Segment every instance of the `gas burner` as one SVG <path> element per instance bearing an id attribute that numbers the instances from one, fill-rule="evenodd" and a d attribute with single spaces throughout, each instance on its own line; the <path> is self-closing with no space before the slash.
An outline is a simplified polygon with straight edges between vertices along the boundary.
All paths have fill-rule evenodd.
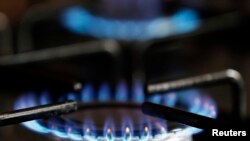
<path id="1" fill-rule="evenodd" d="M 105 39 L 113 39 L 127 41 L 148 40 L 166 37 L 172 35 L 181 34 L 193 31 L 199 27 L 200 23 L 198 14 L 195 10 L 191 9 L 181 9 L 171 16 L 167 17 L 159 17 L 151 19 L 118 19 L 106 17 L 98 16 L 91 14 L 88 10 L 84 8 L 79 6 L 74 6 L 76 7 L 71 7 L 66 9 L 62 12 L 61 21 L 62 25 L 67 29 L 74 33 L 82 35 L 87 35 L 98 38 Z"/>
<path id="2" fill-rule="evenodd" d="M 149 98 L 144 97 L 143 88 L 143 83 L 139 82 L 135 82 L 130 91 L 127 84 L 123 81 L 118 84 L 112 93 L 111 86 L 106 83 L 101 84 L 96 90 L 92 84 L 87 84 L 78 92 L 70 92 L 58 98 L 56 101 L 75 100 L 81 102 L 81 107 L 78 111 L 70 115 L 47 119 L 33 121 L 22 123 L 23 126 L 33 131 L 43 134 L 49 134 L 59 138 L 73 140 L 85 140 L 89 141 L 102 140 L 149 140 L 167 140 L 175 138 L 181 140 L 186 139 L 192 135 L 203 131 L 200 129 L 175 123 L 168 122 L 150 116 L 144 115 L 141 111 L 140 106 L 142 102 L 147 101 L 171 107 L 176 107 L 197 114 L 212 118 L 216 118 L 217 112 L 217 108 L 215 103 L 211 98 L 206 96 L 199 89 L 190 89 L 177 92 L 169 92 L 164 95 L 155 95 Z M 17 100 L 14 108 L 19 109 L 42 105 L 55 102 L 51 98 L 49 92 L 44 91 L 38 95 L 33 92 L 26 93 Z"/>

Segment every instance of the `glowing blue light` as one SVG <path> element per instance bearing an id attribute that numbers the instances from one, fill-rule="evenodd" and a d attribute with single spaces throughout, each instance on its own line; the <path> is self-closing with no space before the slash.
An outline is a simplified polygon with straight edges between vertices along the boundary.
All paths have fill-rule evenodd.
<path id="1" fill-rule="evenodd" d="M 73 93 L 69 93 L 67 96 L 67 100 L 71 100 L 74 101 L 78 100 L 77 95 L 78 94 Z"/>
<path id="2" fill-rule="evenodd" d="M 161 102 L 161 100 L 162 96 L 156 94 L 155 96 L 150 97 L 149 101 L 153 103 L 155 103 L 160 104 Z"/>
<path id="3" fill-rule="evenodd" d="M 142 132 L 141 133 L 141 139 L 142 141 L 146 141 L 149 137 L 151 135 L 153 134 L 151 134 L 152 128 L 152 126 L 149 120 L 144 121 L 146 120 L 141 120 L 140 128 Z M 159 130 L 162 126 L 162 124 L 160 128 L 158 128 Z"/>
<path id="4" fill-rule="evenodd" d="M 57 130 L 59 129 L 54 129 L 53 131 L 52 129 L 52 134 L 53 134 L 58 137 L 66 139 L 67 137 L 68 139 L 68 134 L 62 131 Z"/>
<path id="5" fill-rule="evenodd" d="M 189 107 L 189 111 L 192 113 L 198 113 L 200 111 L 201 107 L 200 103 L 201 105 L 200 99 L 196 99 L 198 98 L 194 99 L 194 104 L 193 105 Z"/>
<path id="6" fill-rule="evenodd" d="M 82 89 L 81 94 L 81 101 L 84 102 L 91 102 L 93 99 L 94 91 L 92 85 L 88 84 Z"/>
<path id="7" fill-rule="evenodd" d="M 39 121 L 28 121 L 30 122 L 26 122 L 22 123 L 22 125 L 31 130 L 38 133 L 46 134 L 50 133 L 51 130 L 43 126 L 39 123 L 37 122 Z"/>
<path id="8" fill-rule="evenodd" d="M 63 128 L 58 127 L 62 124 L 59 120 L 55 119 L 57 118 L 51 118 L 53 119 L 49 119 L 48 126 L 51 130 L 51 134 L 52 134 L 58 137 L 66 139 L 67 137 L 68 139 L 68 133 L 65 132 L 68 131 Z M 67 127 L 67 124 L 66 124 L 63 126 Z"/>
<path id="9" fill-rule="evenodd" d="M 27 108 L 33 107 L 38 105 L 38 104 L 36 100 L 35 95 L 33 92 L 29 92 L 24 96 L 20 97 L 20 99 L 18 99 L 14 106 L 14 109 L 17 110 Z"/>
<path id="10" fill-rule="evenodd" d="M 216 102 L 210 99 L 210 103 L 211 101 L 210 105 L 209 110 L 210 108 L 210 113 L 209 114 L 211 118 L 217 118 L 218 114 L 217 116 L 218 112 L 218 107 L 216 103 L 214 103 Z"/>
<path id="11" fill-rule="evenodd" d="M 121 130 L 123 134 L 122 137 L 123 135 L 123 141 L 127 141 L 130 140 L 133 135 L 134 131 L 133 124 L 130 118 L 126 117 L 123 117 L 122 122 Z"/>
<path id="12" fill-rule="evenodd" d="M 171 22 L 171 19 L 167 18 L 158 18 L 160 19 L 156 19 L 153 21 L 148 25 L 148 29 L 147 29 L 149 33 L 150 37 L 148 38 L 161 38 L 171 35 L 174 30 L 174 28 Z"/>
<path id="13" fill-rule="evenodd" d="M 64 12 L 64 14 L 62 16 L 63 21 L 62 22 L 64 26 L 69 27 L 74 32 L 80 34 L 85 34 L 83 33 L 87 32 L 87 27 L 92 26 L 90 25 L 92 20 L 91 17 L 87 11 L 79 6 L 78 6 L 71 8 L 67 9 L 67 12 Z M 67 20 L 64 20 L 65 19 Z"/>
<path id="14" fill-rule="evenodd" d="M 84 137 L 89 137 L 87 138 L 91 137 L 92 137 L 92 138 L 96 136 L 95 133 L 96 132 L 92 132 L 95 130 L 96 130 L 96 129 L 93 122 L 90 118 L 85 118 L 84 120 L 83 129 Z"/>
<path id="15" fill-rule="evenodd" d="M 177 93 L 178 99 L 181 103 L 185 104 L 185 106 L 189 106 L 194 104 L 195 100 L 198 99 L 200 100 L 201 98 L 201 91 L 197 89 L 190 89 L 186 90 L 180 91 Z"/>
<path id="16" fill-rule="evenodd" d="M 104 127 L 103 134 L 103 138 L 99 133 L 96 137 L 96 130 L 93 122 L 90 117 L 85 117 L 84 122 L 82 128 L 82 133 L 73 121 L 59 122 L 62 120 L 55 119 L 51 119 L 48 123 L 44 125 L 39 121 L 33 121 L 22 123 L 22 125 L 31 130 L 38 133 L 45 134 L 52 134 L 56 136 L 61 138 L 79 141 L 85 139 L 95 141 L 100 138 L 104 139 L 108 136 L 108 140 L 113 140 L 117 139 L 126 141 L 130 139 L 135 138 L 133 135 L 134 133 L 133 124 L 129 117 L 123 117 L 121 125 L 123 126 L 119 127 L 115 126 L 112 119 L 104 120 L 106 121 Z M 79 100 L 86 102 L 94 101 L 103 102 L 108 102 L 114 100 L 121 102 L 126 102 L 131 100 L 137 104 L 141 104 L 145 100 L 143 89 L 143 83 L 137 81 L 133 83 L 131 93 L 129 90 L 125 82 L 121 81 L 117 86 L 113 94 L 111 93 L 110 86 L 106 83 L 102 84 L 97 92 L 94 92 L 92 85 L 86 84 L 82 89 L 80 94 L 72 92 L 67 93 L 66 98 L 70 99 Z M 150 100 L 155 103 L 164 104 L 167 106 L 175 107 L 177 103 L 183 106 L 190 112 L 201 115 L 213 118 L 216 118 L 217 114 L 217 106 L 213 100 L 209 97 L 205 97 L 202 92 L 197 89 L 190 89 L 177 92 L 168 93 L 164 95 L 159 95 L 153 96 Z M 40 97 L 34 97 L 37 95 L 31 91 L 25 95 L 16 100 L 15 109 L 20 109 L 27 108 L 44 104 L 50 103 L 50 98 L 47 91 L 43 91 Z M 140 124 L 141 133 L 140 141 L 146 141 L 150 137 L 151 139 L 152 126 L 156 127 L 156 129 L 160 129 L 161 137 L 166 137 L 168 133 L 167 128 L 167 124 L 164 124 L 164 122 L 159 122 L 158 125 L 154 125 L 149 121 L 139 118 Z M 201 132 L 203 130 L 187 126 L 183 130 L 186 132 L 194 134 Z M 122 137 L 115 135 L 116 128 L 121 128 L 122 133 Z M 109 127 L 113 133 L 107 134 L 107 133 Z M 145 127 L 147 127 L 148 133 L 146 132 Z M 58 125 L 62 128 L 57 127 Z"/>
<path id="17" fill-rule="evenodd" d="M 177 97 L 175 93 L 167 93 L 166 95 L 165 93 L 165 98 L 163 100 L 165 105 L 169 106 L 170 107 L 176 106 L 175 105 L 177 101 Z"/>
<path id="18" fill-rule="evenodd" d="M 108 84 L 105 83 L 101 85 L 99 89 L 98 98 L 99 101 L 102 102 L 108 102 L 111 98 L 111 92 L 109 87 Z"/>
<path id="19" fill-rule="evenodd" d="M 139 82 L 135 82 L 133 85 L 133 89 L 131 90 L 133 90 L 132 95 L 133 93 L 132 98 L 132 99 L 134 102 L 141 103 L 145 100 L 145 96 L 143 90 L 143 84 Z"/>
<path id="20" fill-rule="evenodd" d="M 217 108 L 215 108 L 215 103 L 209 99 L 207 99 L 203 102 L 202 107 L 202 109 L 201 107 L 199 112 L 196 112 L 200 115 L 205 116 L 212 118 L 216 118 L 217 117 L 216 112 L 217 114 Z M 211 108 L 212 106 L 212 110 Z"/>
<path id="21" fill-rule="evenodd" d="M 189 32 L 194 30 L 198 28 L 200 24 L 199 17 L 195 10 L 189 9 L 183 9 L 179 11 L 171 17 L 166 17 L 147 20 L 135 21 L 137 20 L 124 20 L 110 19 L 96 16 L 91 14 L 86 10 L 82 7 L 77 6 L 66 9 L 64 12 L 63 10 L 61 21 L 63 26 L 67 29 L 75 33 L 85 35 L 89 35 L 98 38 L 106 38 L 129 41 L 134 40 L 148 40 L 152 39 L 165 37 L 176 34 L 180 34 Z"/>
<path id="22" fill-rule="evenodd" d="M 68 133 L 68 137 L 72 140 L 77 141 L 83 140 L 83 138 L 81 134 L 77 131 L 76 132 L 77 127 L 75 123 L 70 121 L 67 121 L 66 126 L 66 132 Z"/>
<path id="23" fill-rule="evenodd" d="M 40 98 L 40 104 L 43 105 L 49 104 L 51 101 L 48 91 L 43 91 Z"/>
<path id="24" fill-rule="evenodd" d="M 110 118 L 109 118 L 105 121 L 103 131 L 103 136 L 107 138 L 109 140 L 113 140 L 113 138 L 115 135 L 114 134 L 115 128 L 113 120 Z"/>
<path id="25" fill-rule="evenodd" d="M 204 130 L 197 128 L 193 127 L 189 127 L 185 129 L 187 130 L 187 131 L 192 134 L 197 134 L 203 131 Z"/>
<path id="26" fill-rule="evenodd" d="M 184 33 L 192 31 L 198 27 L 200 23 L 198 16 L 195 11 L 194 11 L 190 9 L 184 9 L 180 11 L 175 14 L 172 18 L 173 25 L 176 27 L 174 28 L 176 33 Z"/>
<path id="27" fill-rule="evenodd" d="M 203 116 L 210 117 L 209 112 L 207 109 L 203 109 L 201 110 L 196 114 Z"/>
<path id="28" fill-rule="evenodd" d="M 82 141 L 83 139 L 83 137 L 81 135 L 73 133 L 69 133 L 68 135 L 71 140 L 76 141 Z"/>
<path id="29" fill-rule="evenodd" d="M 26 93 L 28 94 L 19 98 L 21 99 L 18 99 L 14 106 L 14 108 L 15 110 L 27 108 L 33 107 L 38 105 L 38 103 L 36 103 L 36 101 L 35 94 L 32 92 L 28 92 L 30 93 Z M 42 133 L 45 134 L 50 132 L 50 129 L 47 128 L 43 126 L 39 123 L 37 122 L 39 121 L 28 121 L 30 122 L 26 122 L 22 123 L 22 125 L 33 131 L 38 133 Z"/>
<path id="30" fill-rule="evenodd" d="M 115 96 L 116 101 L 120 102 L 124 102 L 128 101 L 128 97 L 129 93 L 128 94 L 128 89 L 125 82 L 123 81 L 118 84 Z"/>

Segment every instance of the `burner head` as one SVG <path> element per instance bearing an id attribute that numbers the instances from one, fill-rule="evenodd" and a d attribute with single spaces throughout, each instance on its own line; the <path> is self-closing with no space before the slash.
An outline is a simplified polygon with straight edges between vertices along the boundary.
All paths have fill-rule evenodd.
<path id="1" fill-rule="evenodd" d="M 197 11 L 193 9 L 185 8 L 179 10 L 170 16 L 157 17 L 149 19 L 122 19 L 102 16 L 98 15 L 94 15 L 89 11 L 83 7 L 79 6 L 69 7 L 62 11 L 61 16 L 61 20 L 60 22 L 64 28 L 76 34 L 81 35 L 94 37 L 100 39 L 113 39 L 123 41 L 142 41 L 156 39 L 171 36 L 191 32 L 199 28 L 200 24 L 200 19 Z"/>
<path id="2" fill-rule="evenodd" d="M 142 82 L 135 82 L 129 91 L 128 85 L 123 81 L 118 84 L 116 88 L 112 91 L 110 86 L 106 83 L 102 84 L 96 91 L 92 85 L 88 84 L 84 85 L 80 92 L 70 92 L 58 98 L 57 101 L 74 100 L 81 102 L 81 105 L 78 112 L 65 116 L 48 119 L 34 121 L 23 123 L 24 126 L 36 132 L 44 134 L 50 134 L 60 138 L 75 140 L 149 140 L 153 139 L 160 140 L 167 140 L 175 137 L 186 137 L 196 133 L 201 132 L 201 130 L 196 128 L 165 121 L 145 115 L 141 111 L 140 106 L 143 101 L 148 101 L 168 106 L 181 108 L 190 112 L 213 118 L 215 118 L 217 114 L 216 106 L 212 99 L 203 95 L 201 91 L 193 89 L 177 92 L 166 93 L 165 95 L 156 95 L 148 99 L 144 97 Z M 18 99 L 15 106 L 15 109 L 25 108 L 54 102 L 50 97 L 49 92 L 42 92 L 40 96 L 34 95 L 36 94 L 32 92 L 25 94 Z"/>

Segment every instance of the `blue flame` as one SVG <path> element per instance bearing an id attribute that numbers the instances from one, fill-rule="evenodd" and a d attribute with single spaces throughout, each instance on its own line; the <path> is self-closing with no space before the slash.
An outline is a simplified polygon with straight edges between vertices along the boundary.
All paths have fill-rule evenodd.
<path id="1" fill-rule="evenodd" d="M 105 83 L 101 85 L 99 91 L 98 96 L 98 100 L 101 102 L 108 102 L 111 98 L 111 94 L 109 86 L 107 83 Z"/>
<path id="2" fill-rule="evenodd" d="M 129 97 L 128 89 L 125 82 L 123 81 L 119 83 L 116 90 L 116 94 L 115 97 L 116 101 L 120 102 L 124 102 L 128 101 L 128 95 Z"/>
<path id="3" fill-rule="evenodd" d="M 41 94 L 41 96 L 40 101 L 41 105 L 45 105 L 51 103 L 51 99 L 49 95 L 49 92 L 47 91 L 43 91 Z"/>
<path id="4" fill-rule="evenodd" d="M 112 140 L 119 139 L 124 140 L 129 140 L 133 138 L 138 138 L 138 133 L 135 137 L 134 130 L 133 121 L 128 117 L 124 117 L 119 127 L 115 126 L 113 120 L 111 119 L 106 120 L 103 129 L 103 135 L 96 133 L 96 129 L 95 124 L 91 119 L 91 117 L 85 117 L 84 122 L 81 129 L 76 129 L 76 123 L 72 121 L 62 122 L 58 119 L 49 119 L 48 124 L 42 124 L 42 122 L 38 120 L 22 123 L 22 125 L 31 130 L 43 134 L 52 134 L 55 136 L 66 139 L 77 140 L 82 140 L 86 139 L 89 141 L 94 141 L 98 140 L 97 138 Z M 140 104 L 146 100 L 144 96 L 143 88 L 143 84 L 138 81 L 134 82 L 130 91 L 128 85 L 122 80 L 116 87 L 113 95 L 110 85 L 106 83 L 101 84 L 98 91 L 94 91 L 92 85 L 88 83 L 85 85 L 79 93 L 74 92 L 70 92 L 66 94 L 63 98 L 59 98 L 59 100 L 64 100 L 69 99 L 74 100 L 81 101 L 85 103 L 94 102 L 108 102 L 116 100 L 118 102 L 133 102 L 136 104 Z M 151 101 L 155 103 L 164 104 L 173 107 L 181 105 L 185 108 L 190 112 L 209 117 L 216 118 L 218 112 L 216 103 L 209 97 L 203 95 L 201 91 L 197 89 L 191 89 L 175 92 L 166 93 L 165 95 L 156 95 L 149 99 Z M 34 92 L 29 92 L 19 98 L 16 102 L 14 108 L 16 109 L 20 109 L 32 107 L 40 105 L 48 104 L 52 102 L 48 91 L 42 91 L 39 98 Z M 148 119 L 138 119 L 141 123 L 139 136 L 141 141 L 147 140 L 152 138 L 152 127 L 157 128 L 157 138 L 164 138 L 168 135 L 167 124 L 163 122 L 157 122 L 153 125 Z M 191 134 L 195 134 L 200 132 L 203 130 L 196 128 L 187 126 L 182 130 Z M 121 130 L 123 135 L 117 135 L 116 130 Z"/>
<path id="5" fill-rule="evenodd" d="M 131 139 L 133 135 L 134 127 L 133 129 L 133 124 L 130 118 L 128 117 L 123 117 L 122 121 L 122 125 L 121 128 L 122 126 L 121 130 L 123 134 L 122 136 L 124 141 L 126 141 L 131 140 Z"/>
<path id="6" fill-rule="evenodd" d="M 107 140 L 112 141 L 113 141 L 113 140 L 115 136 L 114 130 L 115 131 L 116 130 L 114 126 L 113 120 L 110 118 L 106 120 L 103 131 L 103 137 L 106 137 Z"/>
<path id="7" fill-rule="evenodd" d="M 141 139 L 143 140 L 147 140 L 148 139 L 151 134 L 152 136 L 151 130 L 152 132 L 152 125 L 151 125 L 149 120 L 147 118 L 145 122 L 145 120 L 141 120 L 140 129 L 142 131 L 140 137 L 141 135 Z M 161 127 L 163 127 L 162 124 Z"/>
<path id="8" fill-rule="evenodd" d="M 85 86 L 81 91 L 81 101 L 83 102 L 87 102 L 85 103 L 90 102 L 93 100 L 94 91 L 93 88 L 91 84 L 86 84 Z"/>
<path id="9" fill-rule="evenodd" d="M 68 138 L 67 132 L 66 134 L 65 132 L 58 130 L 60 129 L 54 128 L 50 128 L 53 129 L 52 132 L 52 134 L 58 137 L 66 139 L 67 138 Z"/>
<path id="10" fill-rule="evenodd" d="M 187 90 L 179 92 L 178 97 L 178 98 L 181 102 L 182 103 L 188 107 L 188 111 L 194 113 L 201 115 L 206 116 L 213 118 L 216 118 L 217 115 L 215 114 L 214 113 L 217 113 L 217 107 L 215 103 L 211 98 L 207 98 L 203 96 L 202 96 L 200 91 L 196 89 L 191 89 Z M 211 112 L 212 114 L 213 112 L 213 116 L 210 115 Z"/>
<path id="11" fill-rule="evenodd" d="M 70 27 L 72 31 L 73 31 L 80 34 L 86 32 L 88 26 L 92 26 L 91 25 L 92 18 L 86 10 L 80 7 L 73 7 L 75 8 L 71 8 L 66 11 L 68 12 L 66 12 L 62 15 L 62 19 L 68 19 L 63 21 L 64 23 L 64 25 L 66 25 Z"/>
<path id="12" fill-rule="evenodd" d="M 143 103 L 141 102 L 145 101 L 145 95 L 143 91 L 143 84 L 137 81 L 133 84 L 133 87 L 132 92 L 133 90 L 132 95 L 132 100 L 137 103 Z"/>
<path id="13" fill-rule="evenodd" d="M 73 101 L 78 100 L 77 94 L 76 94 L 72 92 L 67 95 L 67 100 L 72 100 Z"/>
<path id="14" fill-rule="evenodd" d="M 175 32 L 178 33 L 185 33 L 195 30 L 197 28 L 198 22 L 193 20 L 198 19 L 196 12 L 190 9 L 185 9 L 185 10 L 177 12 L 172 18 L 173 23 L 175 23 L 175 28 L 176 28 Z"/>
<path id="15" fill-rule="evenodd" d="M 85 134 L 83 135 L 89 137 L 87 138 L 92 138 L 96 136 L 95 132 L 92 132 L 96 130 L 96 129 L 93 122 L 90 118 L 85 118 L 84 120 L 83 127 L 83 131 L 81 131 Z"/>
<path id="16" fill-rule="evenodd" d="M 150 97 L 149 101 L 153 102 L 154 103 L 160 104 L 162 99 L 162 96 L 157 94 L 155 96 L 151 97 Z"/>
<path id="17" fill-rule="evenodd" d="M 175 93 L 173 92 L 171 93 L 169 93 L 165 94 L 164 103 L 166 105 L 170 107 L 172 107 L 176 104 L 177 100 L 177 97 Z"/>
<path id="18" fill-rule="evenodd" d="M 33 92 L 29 92 L 24 96 L 20 97 L 17 101 L 14 106 L 14 109 L 19 110 L 17 109 L 22 109 L 32 107 L 40 105 L 37 103 L 36 102 L 35 94 Z M 22 125 L 23 125 L 29 129 L 35 132 L 45 134 L 50 133 L 51 130 L 46 127 L 42 126 L 38 121 L 34 120 L 35 121 L 31 121 L 22 123 Z M 42 97 L 41 102 L 47 103 L 44 98 L 47 93 L 45 92 L 43 92 L 44 95 Z"/>
<path id="19" fill-rule="evenodd" d="M 51 130 L 51 134 L 52 134 L 58 137 L 66 139 L 67 138 L 68 138 L 67 132 L 65 132 L 65 130 L 60 128 L 60 126 L 59 128 L 57 124 L 58 122 L 59 121 L 52 119 L 49 121 L 50 125 L 49 126 Z"/>
<path id="20" fill-rule="evenodd" d="M 199 16 L 198 16 L 197 12 L 191 9 L 182 9 L 175 14 L 170 17 L 157 18 L 155 19 L 138 21 L 134 20 L 128 20 L 108 19 L 90 14 L 87 10 L 82 7 L 78 6 L 74 6 L 63 11 L 61 21 L 63 26 L 72 32 L 77 33 L 83 35 L 89 35 L 98 38 L 106 38 L 131 41 L 132 40 L 148 40 L 170 36 L 172 35 L 185 33 L 190 32 L 198 28 L 200 24 Z"/>
<path id="21" fill-rule="evenodd" d="M 33 131 L 38 133 L 47 134 L 51 132 L 51 130 L 46 127 L 42 126 L 39 122 L 35 121 L 28 121 L 30 122 L 25 122 L 21 124 L 23 125 L 27 128 Z"/>
<path id="22" fill-rule="evenodd" d="M 82 140 L 82 135 L 77 129 L 76 131 L 77 127 L 76 123 L 75 123 L 71 121 L 67 121 L 66 126 L 66 133 L 69 133 L 67 134 L 70 139 L 75 141 Z"/>

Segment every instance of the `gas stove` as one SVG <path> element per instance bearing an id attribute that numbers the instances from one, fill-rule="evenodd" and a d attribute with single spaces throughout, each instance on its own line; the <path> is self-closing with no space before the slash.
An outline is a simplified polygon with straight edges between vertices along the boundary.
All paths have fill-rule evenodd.
<path id="1" fill-rule="evenodd" d="M 33 5 L 25 15 L 17 27 L 7 25 L 7 18 L 0 12 L 0 42 L 1 55 L 0 60 L 0 72 L 2 81 L 0 87 L 1 92 L 0 99 L 1 112 L 0 117 L 0 140 L 53 141 L 172 141 L 188 141 L 211 140 L 212 129 L 229 130 L 227 129 L 244 130 L 248 128 L 247 100 L 249 81 L 249 51 L 245 48 L 249 44 L 245 36 L 250 31 L 247 23 L 249 18 L 244 11 L 240 11 L 240 3 L 230 1 L 228 6 L 223 2 L 216 5 L 205 1 L 140 0 L 100 0 L 95 2 L 88 1 L 84 2 L 75 1 L 70 3 L 54 4 L 43 3 L 39 5 Z"/>
<path id="2" fill-rule="evenodd" d="M 22 122 L 22 126 L 37 134 L 44 135 L 51 139 L 62 140 L 192 140 L 192 136 L 203 133 L 203 128 L 206 132 L 212 129 L 218 129 L 236 128 L 235 124 L 226 124 L 217 119 L 218 113 L 218 108 L 214 99 L 204 93 L 201 89 L 191 87 L 205 86 L 215 84 L 230 84 L 234 93 L 233 108 L 234 116 L 231 116 L 231 120 L 243 120 L 246 116 L 246 105 L 244 89 L 242 86 L 243 81 L 240 74 L 234 70 L 227 70 L 222 72 L 208 74 L 191 78 L 168 82 L 146 85 L 146 90 L 143 89 L 143 83 L 140 81 L 136 81 L 129 87 L 125 81 L 120 81 L 113 88 L 107 83 L 102 83 L 96 86 L 90 83 L 82 84 L 79 83 L 75 85 L 74 90 L 56 96 L 47 90 L 25 92 L 16 99 L 14 106 L 14 112 L 2 114 L 0 117 L 0 125 L 4 126 Z"/>

